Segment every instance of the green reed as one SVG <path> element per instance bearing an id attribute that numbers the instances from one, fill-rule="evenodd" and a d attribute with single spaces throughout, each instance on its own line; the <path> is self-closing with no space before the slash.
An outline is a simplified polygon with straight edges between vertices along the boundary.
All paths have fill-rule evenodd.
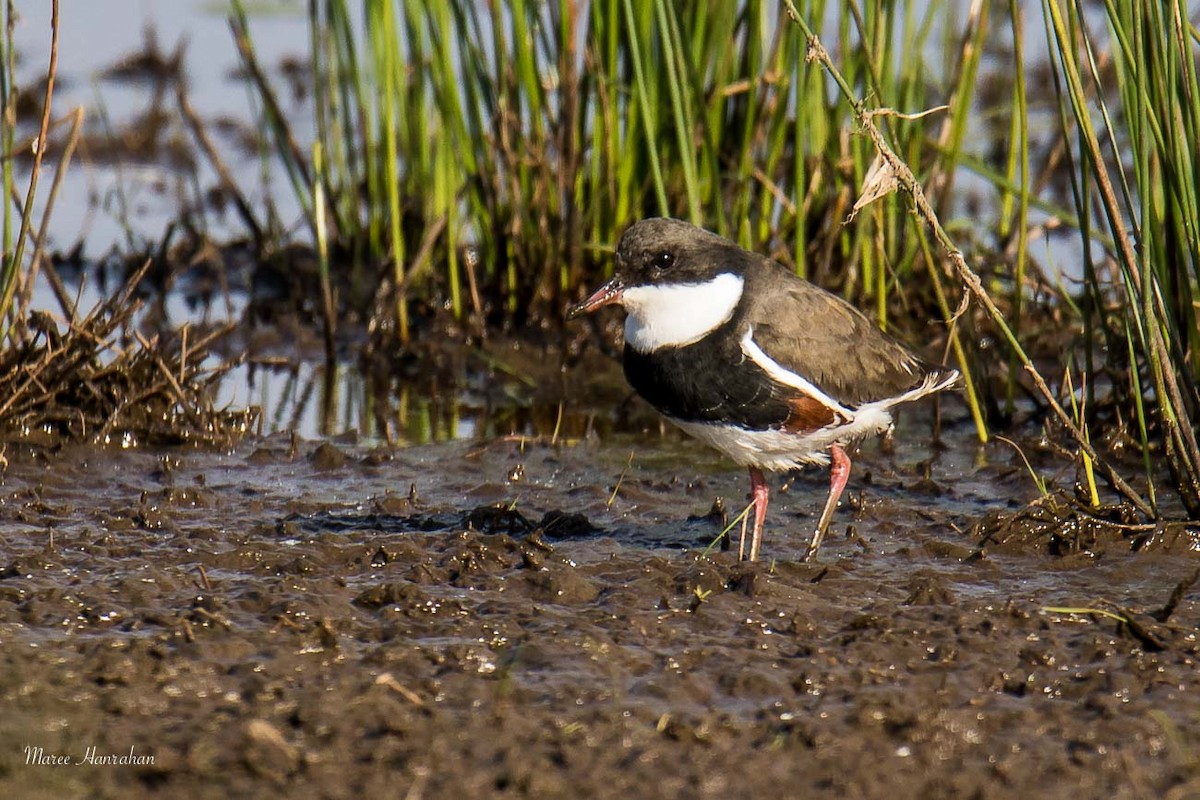
<path id="1" fill-rule="evenodd" d="M 1015 78 L 1009 87 L 1010 103 L 997 102 L 999 121 L 1008 113 L 1003 168 L 996 169 L 974 154 L 960 155 L 964 100 L 987 16 L 984 4 L 966 26 L 960 58 L 963 79 L 949 97 L 950 118 L 934 146 L 949 157 L 926 168 L 927 150 L 908 151 L 898 127 L 870 110 L 887 105 L 868 95 L 823 54 L 822 62 L 874 139 L 889 142 L 893 153 L 902 153 L 923 172 L 919 183 L 909 174 L 903 185 L 965 284 L 988 313 L 976 323 L 994 327 L 1011 354 L 1006 397 L 1025 376 L 1056 418 L 1074 437 L 1085 485 L 1093 504 L 1098 503 L 1097 472 L 1142 514 L 1158 515 L 1152 452 L 1162 448 L 1178 494 L 1190 517 L 1200 516 L 1200 459 L 1195 440 L 1200 407 L 1196 311 L 1200 306 L 1200 224 L 1196 196 L 1200 178 L 1200 101 L 1195 66 L 1200 38 L 1178 3 L 1106 3 L 1108 30 L 1088 30 L 1082 23 L 1081 0 L 1043 0 L 1062 130 L 1059 152 L 1063 152 L 1075 211 L 1058 208 L 1046 180 L 1032 178 L 1026 71 L 1023 30 L 1020 3 L 1008 3 L 1008 21 Z M 1054 223 L 1076 230 L 1084 263 L 1084 281 L 1080 295 L 1062 286 L 1034 311 L 1058 313 L 1068 326 L 1080 321 L 1084 336 L 1058 353 L 1065 376 L 1057 397 L 1026 352 L 1038 339 L 1024 318 L 1030 287 L 1026 273 L 1030 208 L 1053 214 Z M 961 165 L 985 177 L 997 191 L 1000 214 L 994 233 L 1003 251 L 990 254 L 1000 263 L 992 288 L 1011 286 L 1011 297 L 1003 311 L 964 260 L 938 220 L 948 209 L 939 170 Z M 1146 473 L 1144 494 L 1133 489 L 1093 446 L 1091 435 L 1101 421 L 1110 442 L 1128 432 L 1141 447 Z M 940 309 L 949 315 L 945 289 L 927 249 L 924 254 Z M 1084 361 L 1076 393 L 1071 375 L 1079 354 Z M 793 10 L 798 27 L 810 32 L 804 12 Z M 1055 164 L 1048 159 L 1041 175 L 1055 176 Z M 976 227 L 959 231 L 976 238 L 983 232 Z M 968 401 L 974 396 L 971 374 L 967 375 Z M 1098 63 L 1116 67 L 1102 77 Z M 925 229 L 917 229 L 917 240 L 925 247 Z M 1104 387 L 1103 402 L 1097 402 L 1097 383 Z M 957 351 L 962 342 L 952 335 L 950 345 Z"/>
<path id="2" fill-rule="evenodd" d="M 1188 9 L 1178 0 L 1133 0 L 1127 3 L 1105 2 L 1107 30 L 1097 31 L 1085 25 L 1081 0 L 1044 0 L 1049 38 L 1052 44 L 1062 112 L 1073 163 L 1074 195 L 1085 250 L 1087 291 L 1100 301 L 1086 305 L 1083 318 L 1098 334 L 1089 347 L 1107 351 L 1106 365 L 1128 410 L 1121 423 L 1135 430 L 1142 449 L 1152 501 L 1155 476 L 1151 454 L 1160 443 L 1176 489 L 1191 518 L 1200 517 L 1200 451 L 1195 434 L 1200 423 L 1200 329 L 1197 318 L 1200 299 L 1200 91 L 1196 66 L 1200 37 L 1188 21 Z M 1089 247 L 1102 238 L 1106 243 L 1102 262 L 1092 262 Z M 1112 72 L 1101 72 L 1102 59 L 1112 59 Z M 1088 358 L 1098 363 L 1103 357 L 1089 348 Z M 1117 359 L 1128 353 L 1127 364 Z M 1094 208 L 1102 215 L 1091 219 Z"/>
<path id="3" fill-rule="evenodd" d="M 329 202 L 333 263 L 360 296 L 370 294 L 382 273 L 393 286 L 395 329 L 402 340 L 410 335 L 407 309 L 412 300 L 444 301 L 454 314 L 519 324 L 558 317 L 563 306 L 612 267 L 604 252 L 633 218 L 662 214 L 683 217 L 721 232 L 861 301 L 871 299 L 882 324 L 888 324 L 889 305 L 926 266 L 902 205 L 890 201 L 846 223 L 854 193 L 872 158 L 869 142 L 846 134 L 850 118 L 805 58 L 805 40 L 772 2 L 685 4 L 623 0 L 575 0 L 424 3 L 419 0 L 310 0 L 315 122 L 328 167 L 314 176 L 254 59 L 241 5 L 235 0 L 231 22 L 267 110 L 266 119 L 313 231 L 312 181 L 322 182 Z M 923 108 L 931 84 L 922 57 L 935 12 L 924 3 L 871 0 L 843 15 L 838 34 L 851 79 L 888 104 L 906 110 Z M 914 154 L 924 153 L 925 124 L 897 126 L 902 145 Z M 935 159 L 945 175 L 953 175 L 954 146 Z M 949 75 L 960 92 L 970 93 L 972 71 Z M 810 0 L 802 12 L 823 19 L 825 0 Z M 955 120 L 950 141 L 961 142 L 962 122 Z"/>
<path id="4" fill-rule="evenodd" d="M 1009 145 L 1005 161 L 1004 180 L 1000 197 L 1001 208 L 997 232 L 1001 242 L 1016 238 L 1011 299 L 1011 314 L 1015 335 L 1020 339 L 1022 331 L 1022 309 L 1026 288 L 1029 217 L 1031 198 L 1028 117 L 1028 99 L 1025 69 L 1025 37 L 1023 21 L 1023 10 L 1018 0 L 1009 0 L 1008 8 L 1013 46 L 1013 61 L 1018 67 L 1014 72 L 1011 101 L 1012 109 L 1009 131 Z M 1015 394 L 1020 371 L 1018 357 L 1013 353 L 1009 356 L 1005 403 L 1006 414 L 1010 416 L 1014 413 Z"/>

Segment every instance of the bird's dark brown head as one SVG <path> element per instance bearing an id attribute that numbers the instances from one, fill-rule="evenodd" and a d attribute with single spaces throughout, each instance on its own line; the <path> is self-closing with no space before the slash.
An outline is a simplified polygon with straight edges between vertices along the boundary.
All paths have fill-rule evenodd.
<path id="1" fill-rule="evenodd" d="M 659 284 L 675 284 L 703 282 L 723 271 L 733 271 L 739 260 L 736 256 L 740 249 L 729 240 L 680 220 L 665 218 L 654 218 L 638 222 L 628 228 L 619 241 L 616 253 L 616 275 L 621 278 L 626 287 Z"/>
<path id="2" fill-rule="evenodd" d="M 615 256 L 615 276 L 586 300 L 568 311 L 568 319 L 609 304 L 621 302 L 623 293 L 628 289 L 647 286 L 663 286 L 675 284 L 695 284 L 707 282 L 722 272 L 739 272 L 744 252 L 729 240 L 680 220 L 668 218 L 653 218 L 637 222 L 625 231 L 618 243 Z"/>

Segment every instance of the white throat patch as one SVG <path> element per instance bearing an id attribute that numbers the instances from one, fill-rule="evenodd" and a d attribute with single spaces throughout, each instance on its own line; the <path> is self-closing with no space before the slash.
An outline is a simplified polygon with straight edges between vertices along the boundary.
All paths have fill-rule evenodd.
<path id="1" fill-rule="evenodd" d="M 742 277 L 729 273 L 722 273 L 711 280 L 701 283 L 631 287 L 622 292 L 621 302 L 628 315 L 625 321 L 624 334 L 626 343 L 639 353 L 649 353 L 662 347 L 687 345 L 697 341 L 729 319 L 742 295 L 744 283 Z"/>

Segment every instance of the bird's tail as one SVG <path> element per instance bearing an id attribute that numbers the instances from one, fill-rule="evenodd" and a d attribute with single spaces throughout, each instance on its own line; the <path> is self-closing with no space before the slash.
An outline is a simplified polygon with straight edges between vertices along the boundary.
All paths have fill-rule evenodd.
<path id="1" fill-rule="evenodd" d="M 905 392 L 885 401 L 887 407 L 913 401 L 945 389 L 950 388 L 959 382 L 961 374 L 957 369 L 939 366 L 934 366 L 929 368 L 921 382 Z"/>

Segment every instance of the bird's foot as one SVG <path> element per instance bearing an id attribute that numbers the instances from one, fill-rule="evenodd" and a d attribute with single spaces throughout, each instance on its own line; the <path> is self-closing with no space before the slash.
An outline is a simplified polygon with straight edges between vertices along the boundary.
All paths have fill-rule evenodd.
<path id="1" fill-rule="evenodd" d="M 817 559 L 818 552 L 825 533 L 824 529 L 818 529 L 815 533 L 801 560 L 804 563 L 814 563 Z"/>

